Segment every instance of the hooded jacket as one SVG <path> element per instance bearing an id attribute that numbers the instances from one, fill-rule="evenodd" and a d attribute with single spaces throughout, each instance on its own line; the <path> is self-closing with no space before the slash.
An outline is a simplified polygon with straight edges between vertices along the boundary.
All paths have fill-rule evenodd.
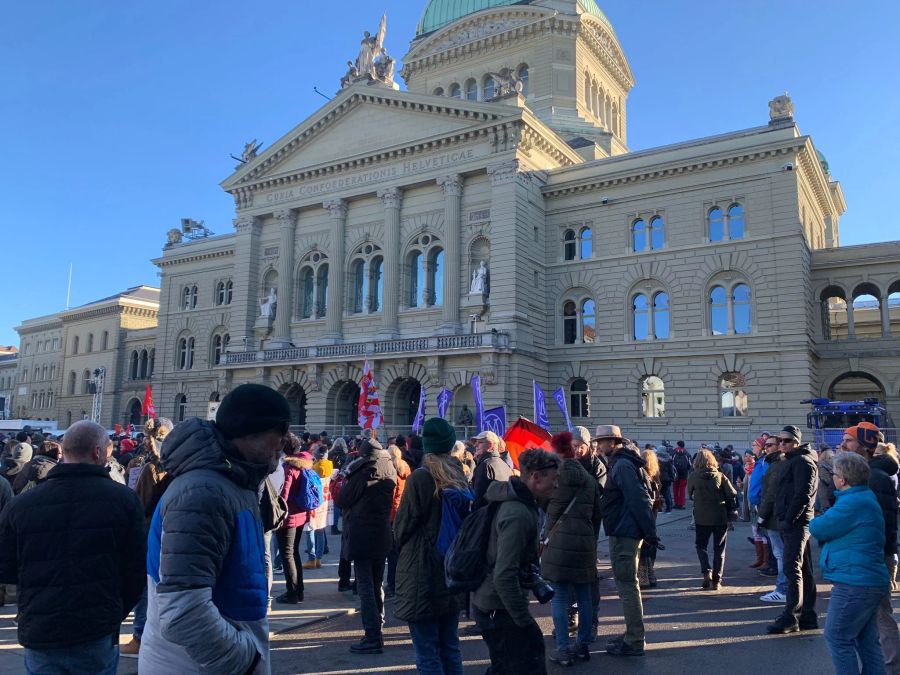
<path id="1" fill-rule="evenodd" d="M 645 461 L 635 452 L 623 447 L 617 450 L 611 457 L 611 466 L 602 501 L 603 523 L 607 536 L 624 537 L 651 540 L 657 540 L 655 520 L 652 515 L 651 484 L 645 469 Z"/>
<path id="2" fill-rule="evenodd" d="M 16 475 L 12 485 L 15 494 L 19 494 L 26 486 L 30 482 L 37 484 L 41 483 L 45 481 L 50 471 L 57 466 L 58 462 L 50 457 L 45 455 L 37 455 Z"/>
<path id="3" fill-rule="evenodd" d="M 869 462 L 870 470 L 869 486 L 874 494 L 881 508 L 885 523 L 885 555 L 893 555 L 897 553 L 898 508 L 897 487 L 898 461 L 891 456 L 886 454 L 873 457 Z"/>
<path id="4" fill-rule="evenodd" d="M 486 502 L 500 502 L 492 524 L 492 530 L 486 554 L 486 561 L 489 571 L 482 583 L 471 597 L 472 604 L 482 611 L 503 610 L 508 613 L 517 626 L 526 627 L 533 621 L 528 609 L 529 603 L 526 589 L 521 585 L 520 572 L 528 565 L 537 561 L 537 505 L 531 492 L 519 478 L 514 477 L 505 482 L 495 482 L 489 485 L 486 495 Z"/>
<path id="5" fill-rule="evenodd" d="M 594 477 L 590 476 L 577 459 L 563 459 L 558 474 L 558 484 L 547 506 L 547 516 L 544 536 L 558 525 L 544 548 L 541 559 L 542 574 L 547 580 L 559 583 L 573 583 L 580 584 L 591 583 L 596 579 L 597 539 L 601 523 L 600 498 L 599 487 Z M 565 512 L 571 502 L 572 508 Z"/>
<path id="6" fill-rule="evenodd" d="M 775 498 L 775 515 L 779 530 L 808 524 L 813 519 L 815 498 L 818 482 L 817 454 L 806 442 L 785 454 L 785 465 L 777 483 Z"/>
<path id="7" fill-rule="evenodd" d="M 708 468 L 697 471 L 692 471 L 688 479 L 687 491 L 690 498 L 694 503 L 694 513 L 696 526 L 715 527 L 725 527 L 728 523 L 728 513 L 731 509 L 736 508 L 736 491 L 727 477 L 716 468 Z"/>
<path id="8" fill-rule="evenodd" d="M 148 540 L 148 613 L 139 656 L 139 671 L 148 675 L 180 673 L 262 674 L 270 672 L 268 642 L 267 599 L 268 594 L 262 526 L 256 491 L 269 470 L 269 466 L 249 464 L 233 453 L 214 423 L 194 417 L 178 425 L 164 441 L 161 462 L 173 479 L 153 514 Z"/>
<path id="9" fill-rule="evenodd" d="M 868 486 L 862 485 L 835 491 L 836 503 L 827 512 L 816 518 L 809 525 L 810 533 L 823 544 L 820 556 L 820 567 L 823 576 L 827 581 L 855 586 L 890 588 L 890 576 L 884 561 L 884 522 L 876 496 Z"/>
<path id="10" fill-rule="evenodd" d="M 494 449 L 484 453 L 476 460 L 472 484 L 475 497 L 474 508 L 479 508 L 487 504 L 486 493 L 490 485 L 494 482 L 505 482 L 513 475 L 510 467 L 501 457 L 499 451 Z"/>
<path id="11" fill-rule="evenodd" d="M 288 515 L 280 529 L 290 529 L 304 526 L 310 518 L 310 511 L 302 509 L 297 500 L 299 495 L 303 494 L 307 488 L 306 482 L 308 478 L 303 472 L 312 471 L 311 462 L 292 456 L 287 456 L 283 458 L 284 480 L 281 491 L 281 497 L 286 501 L 288 508 Z"/>
<path id="12" fill-rule="evenodd" d="M 340 491 L 336 503 L 341 510 L 344 521 L 344 544 L 341 555 L 349 560 L 384 558 L 390 551 L 393 544 L 390 517 L 397 477 L 393 462 L 388 452 L 378 444 L 346 467 L 347 481 Z"/>

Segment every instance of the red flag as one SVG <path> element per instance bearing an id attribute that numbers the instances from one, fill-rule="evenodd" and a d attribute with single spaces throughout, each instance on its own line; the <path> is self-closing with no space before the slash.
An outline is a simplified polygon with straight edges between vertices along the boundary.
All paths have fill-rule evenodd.
<path id="1" fill-rule="evenodd" d="M 551 436 L 547 431 L 528 419 L 520 416 L 516 422 L 509 427 L 504 437 L 507 449 L 516 468 L 518 468 L 518 457 L 524 451 L 531 448 L 540 448 L 550 451 L 552 449 L 550 444 Z"/>
<path id="2" fill-rule="evenodd" d="M 152 397 L 151 386 L 148 382 L 146 389 L 141 411 L 143 415 L 152 418 L 156 416 L 155 410 Z"/>
<path id="3" fill-rule="evenodd" d="M 360 395 L 358 405 L 358 421 L 361 428 L 378 428 L 382 420 L 382 411 L 379 400 L 377 388 L 375 384 L 373 375 L 367 360 L 365 360 L 362 380 L 360 384 Z"/>

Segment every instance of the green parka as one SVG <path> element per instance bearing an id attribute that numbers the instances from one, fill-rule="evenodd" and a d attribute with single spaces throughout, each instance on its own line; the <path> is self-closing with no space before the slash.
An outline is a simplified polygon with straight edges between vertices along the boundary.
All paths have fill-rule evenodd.
<path id="1" fill-rule="evenodd" d="M 715 468 L 707 468 L 697 471 L 692 471 L 689 476 L 687 488 L 690 499 L 694 502 L 694 514 L 696 526 L 719 527 L 728 525 L 728 510 L 735 508 L 736 501 L 736 491 L 729 480 Z"/>
<path id="2" fill-rule="evenodd" d="M 602 520 L 599 488 L 596 479 L 590 476 L 576 459 L 563 459 L 558 474 L 558 485 L 548 504 L 544 537 L 558 523 L 543 551 L 541 562 L 542 577 L 552 582 L 581 584 L 591 583 L 596 579 L 597 539 Z M 574 503 L 568 513 L 563 515 L 574 498 Z"/>
<path id="3" fill-rule="evenodd" d="M 441 498 L 435 495 L 435 483 L 426 467 L 421 467 L 412 472 L 407 480 L 394 522 L 394 540 L 399 552 L 396 574 L 395 597 L 395 617 L 407 622 L 443 616 L 458 612 L 462 607 L 462 596 L 450 593 L 446 586 L 444 574 L 444 560 L 439 555 L 435 546 L 440 528 L 442 509 Z"/>

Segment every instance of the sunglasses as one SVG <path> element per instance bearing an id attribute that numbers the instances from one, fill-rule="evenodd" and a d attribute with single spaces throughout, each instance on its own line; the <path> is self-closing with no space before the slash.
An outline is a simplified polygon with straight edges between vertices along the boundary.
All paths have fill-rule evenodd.
<path id="1" fill-rule="evenodd" d="M 778 443 L 776 442 L 774 443 L 767 443 L 763 446 L 767 448 L 773 447 L 777 447 Z"/>
<path id="2" fill-rule="evenodd" d="M 779 438 L 778 440 L 778 444 L 783 444 L 790 443 L 794 442 L 794 439 L 787 439 Z"/>

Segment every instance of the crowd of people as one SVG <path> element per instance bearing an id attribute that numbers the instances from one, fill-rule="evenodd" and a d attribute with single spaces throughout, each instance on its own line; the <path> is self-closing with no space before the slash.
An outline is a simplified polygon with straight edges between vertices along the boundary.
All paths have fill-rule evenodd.
<path id="1" fill-rule="evenodd" d="M 354 438 L 290 434 L 288 401 L 269 387 L 245 383 L 224 397 L 214 421 L 151 419 L 140 435 L 111 438 L 97 423 L 78 421 L 59 440 L 26 430 L 5 441 L 0 458 L 0 584 L 16 585 L 18 635 L 28 672 L 115 673 L 119 654 L 138 657 L 141 673 L 270 673 L 268 615 L 273 606 L 304 603 L 304 570 L 318 569 L 329 552 L 338 554 L 338 591 L 358 595 L 363 637 L 349 648 L 358 655 L 384 651 L 385 598 L 393 598 L 393 614 L 408 625 L 419 673 L 461 675 L 460 615 L 470 615 L 490 654 L 491 675 L 546 673 L 546 661 L 569 667 L 588 660 L 599 633 L 600 593 L 597 540 L 606 533 L 613 580 L 622 606 L 622 632 L 605 640 L 605 653 L 618 657 L 642 657 L 646 646 L 642 591 L 657 586 L 656 559 L 666 549 L 657 532 L 657 515 L 691 507 L 700 589 L 711 593 L 724 589 L 727 540 L 737 521 L 749 521 L 755 568 L 775 584 L 760 600 L 784 606 L 764 632 L 778 634 L 818 629 L 812 539 L 820 544 L 820 574 L 833 586 L 823 633 L 837 673 L 900 673 L 900 633 L 892 615 L 891 594 L 897 569 L 898 455 L 874 424 L 863 422 L 845 430 L 840 448 L 811 448 L 795 425 L 759 437 L 746 452 L 703 444 L 692 455 L 683 441 L 639 448 L 613 424 L 555 434 L 547 447 L 528 449 L 513 457 L 502 438 L 489 430 L 462 441 L 443 418 L 427 419 L 420 435 L 382 437 L 369 428 Z M 550 604 L 554 650 L 547 656 L 543 633 L 531 612 L 531 599 Z M 120 625 L 133 610 L 133 638 L 119 647 Z M 285 592 L 272 598 L 273 578 L 284 574 Z"/>

